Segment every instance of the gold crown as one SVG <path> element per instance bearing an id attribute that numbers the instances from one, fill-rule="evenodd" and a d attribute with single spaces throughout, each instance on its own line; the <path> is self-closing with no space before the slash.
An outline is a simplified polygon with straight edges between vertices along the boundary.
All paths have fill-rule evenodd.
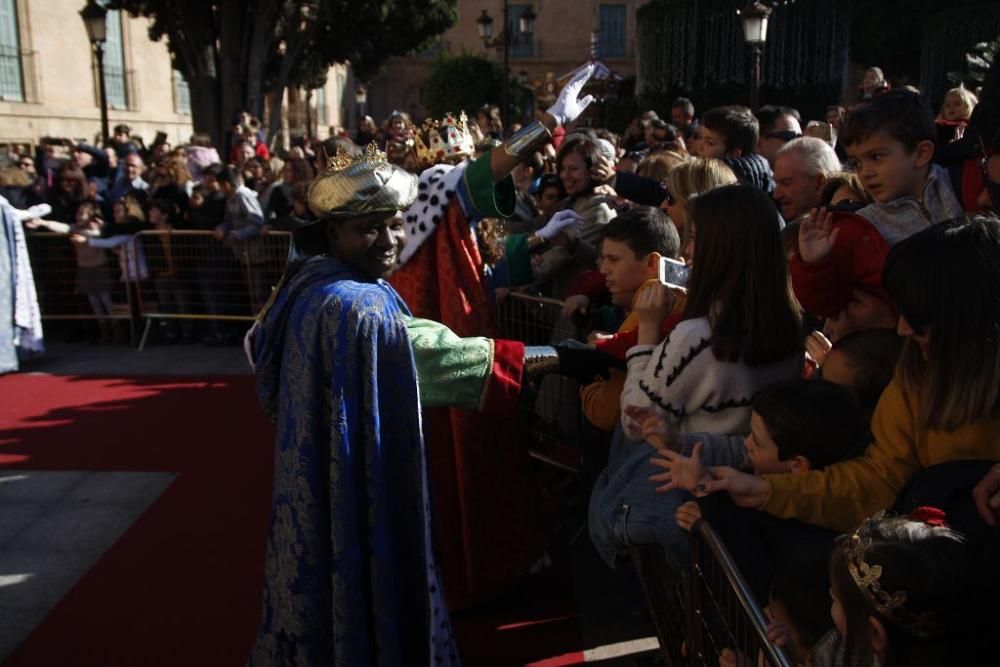
<path id="1" fill-rule="evenodd" d="M 883 571 L 882 566 L 877 564 L 871 565 L 865 560 L 865 553 L 872 547 L 872 526 L 885 516 L 885 512 L 881 511 L 864 521 L 845 543 L 844 548 L 848 570 L 856 585 L 876 610 L 884 617 L 893 621 L 909 633 L 919 637 L 928 637 L 940 630 L 940 625 L 935 621 L 933 612 L 928 611 L 918 614 L 906 609 L 908 596 L 906 591 L 897 591 L 890 593 L 882 588 L 880 581 Z"/>
<path id="2" fill-rule="evenodd" d="M 351 155 L 339 148 L 337 155 L 329 159 L 326 171 L 311 183 L 308 195 L 308 206 L 318 218 L 331 217 L 357 217 L 373 213 L 388 212 L 407 209 L 417 197 L 417 177 L 389 163 L 384 153 L 373 142 L 359 155 Z"/>
<path id="3" fill-rule="evenodd" d="M 472 156 L 474 152 L 474 141 L 471 133 L 467 116 L 463 110 L 457 119 L 449 111 L 441 121 L 433 119 L 426 120 L 415 139 L 415 153 L 423 168 L 442 162 L 457 162 Z"/>
<path id="4" fill-rule="evenodd" d="M 367 145 L 363 151 L 357 154 L 352 154 L 345 149 L 342 145 L 338 147 L 336 154 L 327 160 L 327 168 L 324 174 L 332 174 L 343 170 L 354 164 L 365 162 L 374 167 L 381 163 L 387 163 L 387 158 L 385 153 L 379 149 L 376 143 L 372 142 Z"/>

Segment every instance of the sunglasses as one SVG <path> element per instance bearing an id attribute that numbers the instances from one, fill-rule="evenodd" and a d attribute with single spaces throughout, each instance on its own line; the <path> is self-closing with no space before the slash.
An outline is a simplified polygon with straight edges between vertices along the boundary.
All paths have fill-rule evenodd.
<path id="1" fill-rule="evenodd" d="M 801 133 L 790 130 L 786 130 L 782 131 L 777 131 L 766 133 L 763 137 L 770 139 L 780 139 L 787 142 L 803 136 Z"/>

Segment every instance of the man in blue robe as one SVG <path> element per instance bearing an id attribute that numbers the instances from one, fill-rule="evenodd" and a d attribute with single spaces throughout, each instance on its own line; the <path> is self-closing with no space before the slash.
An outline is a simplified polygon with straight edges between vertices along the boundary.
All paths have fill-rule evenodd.
<path id="1" fill-rule="evenodd" d="M 296 242 L 310 257 L 293 263 L 248 338 L 249 353 L 256 367 L 259 400 L 277 427 L 274 493 L 266 562 L 263 616 L 249 665 L 256 667 L 283 665 L 392 666 L 459 665 L 431 545 L 426 459 L 421 431 L 421 404 L 509 410 L 520 388 L 522 373 L 533 365 L 551 370 L 559 365 L 554 349 L 527 350 L 519 342 L 457 337 L 441 324 L 411 317 L 405 303 L 382 277 L 395 265 L 404 237 L 402 211 L 417 197 L 417 178 L 387 163 L 383 155 L 371 149 L 358 159 L 337 156 L 328 172 L 312 184 L 308 201 L 321 221 L 296 230 Z M 582 81 L 561 97 L 543 124 L 532 123 L 489 159 L 493 174 L 507 174 L 522 156 L 550 138 L 551 128 L 577 116 L 589 100 L 576 100 Z"/>

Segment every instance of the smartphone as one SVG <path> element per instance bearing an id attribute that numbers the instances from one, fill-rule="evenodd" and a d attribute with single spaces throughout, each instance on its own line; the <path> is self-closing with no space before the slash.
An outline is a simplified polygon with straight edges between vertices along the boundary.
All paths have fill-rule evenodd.
<path id="1" fill-rule="evenodd" d="M 689 277 L 689 268 L 682 262 L 666 257 L 661 257 L 659 262 L 658 273 L 658 278 L 660 283 L 668 286 L 675 287 L 685 288 Z"/>

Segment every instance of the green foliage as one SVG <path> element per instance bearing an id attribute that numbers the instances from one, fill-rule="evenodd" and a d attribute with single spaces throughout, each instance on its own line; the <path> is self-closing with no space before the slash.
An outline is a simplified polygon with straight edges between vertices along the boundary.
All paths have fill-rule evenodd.
<path id="1" fill-rule="evenodd" d="M 1000 36 L 991 41 L 977 43 L 965 57 L 965 72 L 952 71 L 947 74 L 948 80 L 955 85 L 964 84 L 970 90 L 983 84 L 991 66 L 997 61 L 997 56 L 1000 51 Z"/>
<path id="2" fill-rule="evenodd" d="M 503 73 L 501 65 L 482 57 L 466 54 L 457 56 L 442 55 L 433 63 L 429 79 L 424 90 L 423 100 L 429 114 L 434 117 L 439 117 L 448 112 L 458 113 L 464 109 L 470 116 L 478 108 L 487 103 L 498 103 L 502 96 Z M 513 91 L 515 87 L 511 86 L 509 90 Z"/>
<path id="3" fill-rule="evenodd" d="M 148 35 L 154 41 L 166 38 L 174 64 L 191 85 L 194 126 L 210 132 L 218 142 L 235 109 L 244 108 L 261 117 L 266 93 L 281 93 L 287 86 L 317 87 L 332 64 L 350 62 L 356 75 L 363 80 L 371 78 L 388 58 L 414 52 L 457 21 L 457 0 L 366 0 L 362 2 L 344 2 L 340 0 L 108 0 L 109 7 L 152 19 Z"/>

